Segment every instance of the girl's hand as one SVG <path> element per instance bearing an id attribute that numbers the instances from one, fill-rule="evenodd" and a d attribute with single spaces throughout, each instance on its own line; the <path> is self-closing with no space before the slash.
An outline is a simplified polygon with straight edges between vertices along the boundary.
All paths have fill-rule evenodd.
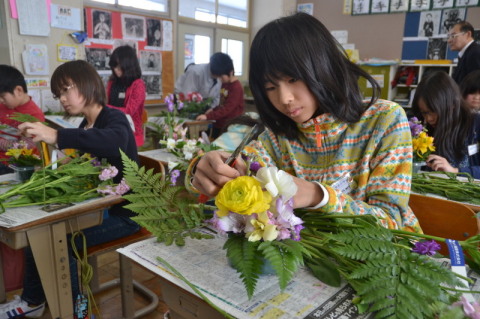
<path id="1" fill-rule="evenodd" d="M 456 168 L 450 165 L 450 164 L 445 158 L 438 155 L 429 155 L 429 156 L 426 161 L 428 167 L 435 171 L 442 171 L 447 172 L 458 173 L 458 168 Z"/>
<path id="2" fill-rule="evenodd" d="M 323 199 L 324 195 L 322 188 L 316 183 L 307 181 L 294 176 L 293 177 L 294 181 L 298 188 L 296 193 L 294 197 L 294 208 L 314 207 L 320 203 Z"/>
<path id="3" fill-rule="evenodd" d="M 30 137 L 35 142 L 40 142 L 42 141 L 48 144 L 57 144 L 57 130 L 49 127 L 39 122 L 26 122 L 19 125 L 18 128 L 23 136 Z"/>
<path id="4" fill-rule="evenodd" d="M 246 175 L 246 163 L 239 157 L 236 162 L 234 168 L 224 163 L 230 154 L 222 151 L 210 151 L 201 158 L 197 164 L 192 182 L 192 185 L 203 194 L 212 197 L 218 193 L 222 186 L 230 180 L 242 175 Z"/>
<path id="5" fill-rule="evenodd" d="M 198 121 L 200 121 L 207 120 L 207 116 L 205 114 L 201 114 L 197 116 L 196 119 Z"/>

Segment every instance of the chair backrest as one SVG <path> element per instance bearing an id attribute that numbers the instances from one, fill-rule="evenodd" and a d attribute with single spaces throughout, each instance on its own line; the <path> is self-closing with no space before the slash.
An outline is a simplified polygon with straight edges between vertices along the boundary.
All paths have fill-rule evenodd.
<path id="1" fill-rule="evenodd" d="M 158 160 L 139 154 L 138 156 L 139 158 L 140 166 L 144 166 L 147 169 L 153 169 L 155 174 L 156 173 L 161 173 L 162 175 L 162 180 L 166 179 L 165 178 L 165 168 L 162 162 Z"/>
<path id="2" fill-rule="evenodd" d="M 464 240 L 479 233 L 480 231 L 480 225 L 479 220 L 472 209 L 458 202 L 416 194 L 411 194 L 410 197 L 409 205 L 418 219 L 424 233 L 430 235 L 457 240 Z M 448 256 L 448 249 L 445 244 L 441 243 L 442 248 L 439 252 Z"/>

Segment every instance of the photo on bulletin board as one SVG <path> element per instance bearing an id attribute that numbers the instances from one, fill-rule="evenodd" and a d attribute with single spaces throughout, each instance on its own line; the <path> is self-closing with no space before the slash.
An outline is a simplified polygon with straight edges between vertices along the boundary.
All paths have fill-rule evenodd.
<path id="1" fill-rule="evenodd" d="M 440 38 L 430 38 L 428 44 L 427 55 L 427 59 L 434 60 L 442 60 L 446 58 L 447 46 L 447 42 L 446 38 L 442 37 L 438 37 Z"/>
<path id="2" fill-rule="evenodd" d="M 465 8 L 455 8 L 453 9 L 446 9 L 442 10 L 442 20 L 441 24 L 440 33 L 438 34 L 446 34 L 450 31 L 449 30 L 453 28 L 453 26 L 459 22 L 465 20 L 466 10 Z"/>
<path id="3" fill-rule="evenodd" d="M 443 9 L 452 8 L 454 5 L 454 0 L 444 0 L 440 1 L 433 1 L 432 8 L 433 9 Z"/>
<path id="4" fill-rule="evenodd" d="M 162 32 L 162 24 L 160 20 L 156 19 L 146 19 L 147 33 L 147 46 L 154 47 L 158 47 L 158 48 L 162 47 L 162 39 L 163 41 Z"/>
<path id="5" fill-rule="evenodd" d="M 94 67 L 97 71 L 102 70 L 110 70 L 109 63 L 109 61 L 112 51 L 111 49 L 101 48 L 96 48 L 86 47 L 85 49 L 87 62 L 94 66 Z"/>
<path id="6" fill-rule="evenodd" d="M 441 13 L 440 9 L 435 11 L 424 11 L 420 13 L 420 18 L 418 34 L 419 37 L 431 37 L 438 34 L 440 25 L 441 17 Z"/>
<path id="7" fill-rule="evenodd" d="M 96 10 L 95 9 L 91 11 L 92 13 L 92 18 L 91 20 L 93 24 L 93 39 L 108 40 L 112 39 L 112 21 L 111 12 L 108 11 Z"/>
<path id="8" fill-rule="evenodd" d="M 479 4 L 479 0 L 456 0 L 455 6 L 457 7 L 466 6 L 477 6 Z"/>
<path id="9" fill-rule="evenodd" d="M 130 46 L 136 50 L 138 50 L 137 42 L 132 40 L 115 39 L 113 43 L 113 49 L 117 48 L 117 47 L 125 45 L 129 45 Z"/>
<path id="10" fill-rule="evenodd" d="M 371 13 L 388 13 L 389 8 L 388 1 L 389 0 L 372 0 L 371 9 Z"/>
<path id="11" fill-rule="evenodd" d="M 422 11 L 429 10 L 431 5 L 431 0 L 410 0 L 410 11 Z"/>
<path id="12" fill-rule="evenodd" d="M 391 0 L 390 3 L 390 12 L 393 13 L 400 12 L 404 12 L 408 11 L 409 5 L 408 1 L 406 0 Z"/>
<path id="13" fill-rule="evenodd" d="M 76 60 L 77 54 L 77 47 L 72 45 L 61 44 L 57 44 L 57 60 L 60 62 L 64 62 Z"/>
<path id="14" fill-rule="evenodd" d="M 161 53 L 158 51 L 145 51 L 141 50 L 140 53 L 140 64 L 142 71 L 142 72 L 147 71 L 151 71 L 159 73 L 161 73 L 162 59 Z"/>
<path id="15" fill-rule="evenodd" d="M 125 14 L 121 14 L 122 22 L 122 30 L 124 39 L 131 39 L 140 41 L 144 41 L 146 37 L 146 31 L 145 18 L 140 16 L 131 15 Z"/>
<path id="16" fill-rule="evenodd" d="M 143 79 L 146 86 L 147 95 L 147 99 L 160 98 L 161 98 L 162 94 L 162 90 L 161 75 L 142 75 L 142 79 Z"/>
<path id="17" fill-rule="evenodd" d="M 355 15 L 367 14 L 369 13 L 370 5 L 371 0 L 353 0 L 352 10 L 352 14 Z"/>

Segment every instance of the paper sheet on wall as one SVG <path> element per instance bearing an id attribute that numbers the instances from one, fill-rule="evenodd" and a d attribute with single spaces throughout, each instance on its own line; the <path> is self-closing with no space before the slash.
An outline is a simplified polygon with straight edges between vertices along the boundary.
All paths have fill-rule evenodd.
<path id="1" fill-rule="evenodd" d="M 53 4 L 51 6 L 51 11 L 52 17 L 51 26 L 54 27 L 72 30 L 76 30 L 77 31 L 82 29 L 81 24 L 81 13 L 80 9 L 67 6 L 64 6 Z"/>
<path id="2" fill-rule="evenodd" d="M 49 75 L 49 67 L 47 46 L 43 44 L 27 45 L 25 51 L 22 52 L 22 58 L 24 66 L 25 72 L 28 75 Z"/>
<path id="3" fill-rule="evenodd" d="M 48 7 L 46 0 L 16 0 L 18 16 L 19 29 L 20 35 L 45 36 L 49 36 L 50 32 Z"/>

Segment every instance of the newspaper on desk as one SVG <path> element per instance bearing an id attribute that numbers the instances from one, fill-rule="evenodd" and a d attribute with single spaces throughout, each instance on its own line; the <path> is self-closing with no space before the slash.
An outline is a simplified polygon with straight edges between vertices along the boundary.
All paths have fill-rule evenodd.
<path id="1" fill-rule="evenodd" d="M 146 240 L 123 248 L 118 251 L 175 284 L 189 291 L 195 293 L 185 283 L 170 272 L 157 260 L 157 256 L 162 257 L 199 289 L 216 305 L 230 314 L 238 318 L 282 318 L 286 319 L 301 318 L 313 319 L 318 318 L 344 319 L 349 318 L 370 318 L 370 315 L 359 315 L 355 307 L 351 302 L 354 296 L 354 290 L 346 284 L 341 287 L 331 287 L 322 283 L 316 279 L 305 269 L 300 269 L 293 280 L 289 283 L 285 290 L 281 293 L 276 275 L 264 275 L 259 278 L 253 298 L 249 301 L 245 289 L 237 271 L 227 265 L 226 253 L 222 248 L 226 238 L 217 237 L 213 239 L 199 240 L 187 238 L 185 246 L 179 247 L 175 245 L 167 246 L 162 243 L 158 243 L 155 238 Z"/>
<path id="2" fill-rule="evenodd" d="M 242 282 L 235 270 L 227 265 L 227 260 L 225 252 L 222 248 L 226 239 L 218 236 L 213 239 L 198 240 L 187 238 L 185 246 L 179 247 L 175 245 L 167 246 L 154 238 L 139 242 L 118 250 L 119 252 L 183 289 L 195 293 L 183 281 L 174 275 L 162 264 L 157 259 L 158 255 L 167 261 L 210 299 L 216 306 L 237 318 L 267 319 L 271 318 L 288 319 L 300 318 L 309 319 L 323 318 L 336 319 L 359 318 L 373 318 L 372 314 L 358 314 L 356 307 L 351 303 L 354 296 L 354 291 L 349 285 L 344 284 L 340 287 L 333 287 L 323 284 L 311 275 L 307 269 L 300 269 L 293 280 L 289 283 L 284 292 L 280 291 L 276 275 L 264 275 L 259 278 L 253 298 L 249 301 Z M 469 271 L 468 275 L 474 282 L 471 290 L 480 290 L 480 279 L 473 271 Z M 449 259 L 440 259 L 444 266 L 449 267 Z"/>

